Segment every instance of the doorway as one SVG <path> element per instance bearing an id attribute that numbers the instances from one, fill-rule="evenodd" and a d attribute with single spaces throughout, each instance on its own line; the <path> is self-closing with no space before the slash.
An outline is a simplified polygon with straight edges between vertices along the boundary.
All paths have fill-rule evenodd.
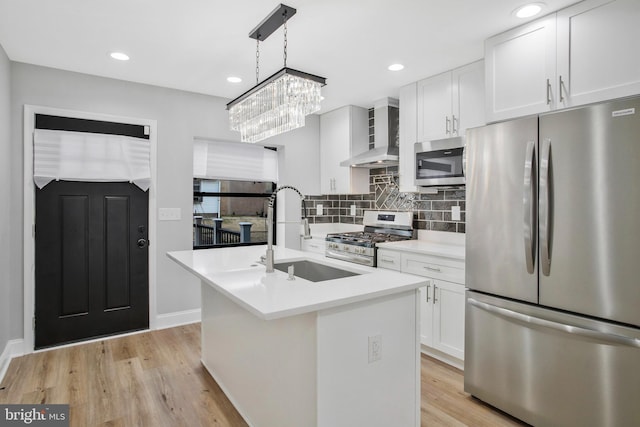
<path id="1" fill-rule="evenodd" d="M 156 258 L 155 247 L 148 245 L 149 240 L 155 241 L 156 229 L 155 200 L 156 164 L 156 122 L 152 120 L 121 117 L 26 105 L 25 110 L 24 160 L 25 182 L 24 212 L 25 216 L 24 263 L 24 354 L 48 346 L 155 327 L 156 306 L 155 301 L 155 272 Z M 78 119 L 86 125 L 94 121 L 118 124 L 117 128 L 143 129 L 149 141 L 151 162 L 151 185 L 147 193 L 127 182 L 97 183 L 62 181 L 52 182 L 40 190 L 36 189 L 33 179 L 33 132 L 36 128 L 36 118 L 39 114 L 59 116 L 67 120 Z M 48 240 L 56 262 L 43 252 Z M 78 132 L 92 132 L 85 128 Z"/>
<path id="2" fill-rule="evenodd" d="M 148 194 L 132 184 L 119 182 L 107 183 L 58 181 L 36 190 L 36 240 L 35 349 L 101 336 L 144 329 L 149 327 L 148 280 Z"/>

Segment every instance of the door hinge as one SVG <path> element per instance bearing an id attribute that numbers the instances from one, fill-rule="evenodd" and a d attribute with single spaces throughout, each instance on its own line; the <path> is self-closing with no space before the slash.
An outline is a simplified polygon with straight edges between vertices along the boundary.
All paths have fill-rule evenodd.
<path id="1" fill-rule="evenodd" d="M 32 237 L 36 238 L 35 237 L 36 233 L 36 226 L 34 223 L 32 226 Z"/>
<path id="2" fill-rule="evenodd" d="M 36 319 L 34 315 L 32 318 L 32 330 L 35 331 L 36 321 Z"/>

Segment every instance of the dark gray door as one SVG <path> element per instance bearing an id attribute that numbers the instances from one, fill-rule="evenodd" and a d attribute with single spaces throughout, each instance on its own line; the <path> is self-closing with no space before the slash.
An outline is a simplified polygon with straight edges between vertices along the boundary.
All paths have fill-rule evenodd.
<path id="1" fill-rule="evenodd" d="M 148 328 L 149 321 L 148 272 L 148 194 L 131 183 L 96 183 L 59 181 L 51 183 L 36 191 L 35 308 L 36 317 L 35 336 L 35 347 L 39 348 L 101 336 Z"/>

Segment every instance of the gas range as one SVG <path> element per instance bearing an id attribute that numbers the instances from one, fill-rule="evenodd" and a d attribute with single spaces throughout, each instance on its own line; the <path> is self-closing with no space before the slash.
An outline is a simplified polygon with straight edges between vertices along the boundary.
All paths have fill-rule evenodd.
<path id="1" fill-rule="evenodd" d="M 411 239 L 413 235 L 412 222 L 413 216 L 411 212 L 364 211 L 364 231 L 360 232 L 331 233 L 326 236 L 325 256 L 369 266 L 377 266 L 377 244 L 387 242 Z"/>

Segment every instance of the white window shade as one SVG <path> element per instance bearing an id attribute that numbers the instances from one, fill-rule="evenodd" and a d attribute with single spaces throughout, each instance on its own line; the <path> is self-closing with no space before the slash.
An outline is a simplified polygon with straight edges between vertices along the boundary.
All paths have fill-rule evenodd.
<path id="1" fill-rule="evenodd" d="M 270 182 L 278 182 L 278 172 L 277 152 L 255 144 L 215 141 L 196 139 L 193 147 L 194 161 L 194 178 Z"/>
<path id="2" fill-rule="evenodd" d="M 145 191 L 149 188 L 151 176 L 150 165 L 150 144 L 148 140 L 117 135 L 98 134 L 77 132 L 36 129 L 34 135 L 34 181 L 38 188 L 42 188 L 53 180 L 83 181 L 94 182 L 118 182 L 127 181 L 133 183 Z"/>

